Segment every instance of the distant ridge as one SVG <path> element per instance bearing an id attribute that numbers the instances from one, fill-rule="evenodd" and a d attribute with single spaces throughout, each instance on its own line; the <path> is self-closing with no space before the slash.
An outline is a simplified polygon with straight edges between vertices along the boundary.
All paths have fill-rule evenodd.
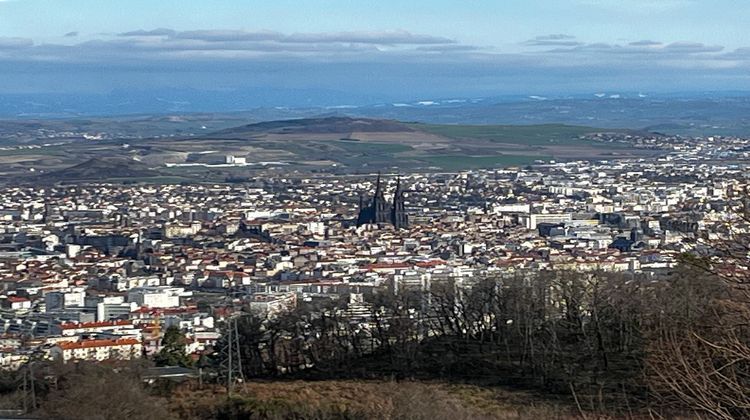
<path id="1" fill-rule="evenodd" d="M 361 132 L 370 133 L 387 133 L 414 132 L 415 130 L 406 124 L 393 120 L 344 117 L 325 117 L 321 118 L 309 118 L 286 120 L 263 122 L 245 125 L 215 132 L 204 137 L 216 138 L 259 135 L 264 134 L 317 134 Z"/>

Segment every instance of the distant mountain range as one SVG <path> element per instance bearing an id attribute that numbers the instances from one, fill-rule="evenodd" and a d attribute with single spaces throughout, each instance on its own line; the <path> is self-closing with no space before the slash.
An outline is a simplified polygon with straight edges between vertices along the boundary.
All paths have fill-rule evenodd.
<path id="1" fill-rule="evenodd" d="M 670 133 L 710 135 L 721 134 L 750 135 L 750 93 L 733 92 L 680 95 L 655 95 L 639 93 L 596 92 L 588 94 L 565 96 L 519 95 L 482 98 L 425 98 L 408 101 L 385 101 L 381 98 L 324 90 L 255 89 L 240 91 L 213 91 L 181 90 L 116 92 L 100 95 L 0 95 L 0 118 L 15 119 L 84 118 L 139 116 L 151 119 L 167 118 L 174 127 L 174 133 L 196 132 L 193 127 L 178 128 L 180 121 L 194 121 L 196 112 L 203 119 L 217 120 L 256 121 L 333 116 L 361 117 L 444 124 L 543 124 L 554 123 L 612 128 L 646 129 Z M 226 128 L 234 124 L 218 124 Z"/>

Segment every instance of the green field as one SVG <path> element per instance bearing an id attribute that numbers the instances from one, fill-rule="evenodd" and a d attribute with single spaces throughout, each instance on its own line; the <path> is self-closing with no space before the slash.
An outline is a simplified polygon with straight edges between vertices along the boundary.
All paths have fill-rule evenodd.
<path id="1" fill-rule="evenodd" d="M 563 144 L 573 146 L 587 146 L 598 145 L 594 142 L 577 138 L 588 133 L 602 132 L 601 129 L 582 126 L 574 126 L 558 124 L 530 125 L 526 126 L 520 125 L 447 125 L 421 124 L 411 124 L 412 128 L 422 130 L 434 134 L 458 139 L 465 138 L 480 139 L 503 143 L 546 146 L 558 144 Z"/>
<path id="2" fill-rule="evenodd" d="M 4 157 L 19 156 L 27 156 L 31 155 L 36 156 L 65 157 L 69 156 L 69 152 L 66 150 L 66 146 L 48 146 L 49 147 L 15 149 L 9 150 L 0 150 L 0 156 Z"/>
<path id="3" fill-rule="evenodd" d="M 550 156 L 507 155 L 487 156 L 472 156 L 450 155 L 438 155 L 434 156 L 429 156 L 419 159 L 432 166 L 440 167 L 446 170 L 461 170 L 483 168 L 489 168 L 509 166 L 521 166 L 531 164 L 536 160 L 550 160 Z"/>
<path id="4" fill-rule="evenodd" d="M 393 143 L 368 143 L 353 141 L 337 141 L 328 143 L 352 153 L 372 153 L 383 154 L 404 152 L 414 150 L 411 146 Z"/>

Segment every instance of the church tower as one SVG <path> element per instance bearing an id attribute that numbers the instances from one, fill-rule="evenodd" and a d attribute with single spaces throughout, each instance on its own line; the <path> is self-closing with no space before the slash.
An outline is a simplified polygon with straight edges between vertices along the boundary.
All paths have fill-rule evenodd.
<path id="1" fill-rule="evenodd" d="M 396 189 L 394 193 L 393 204 L 391 212 L 391 222 L 395 228 L 399 229 L 408 227 L 408 219 L 405 210 L 403 192 L 401 188 L 400 179 L 400 175 L 397 179 Z"/>
<path id="2" fill-rule="evenodd" d="M 381 183 L 381 177 L 379 172 L 378 174 L 375 192 L 372 203 L 374 223 L 378 224 L 383 223 L 387 223 L 389 220 L 388 204 L 385 199 L 383 189 Z"/>

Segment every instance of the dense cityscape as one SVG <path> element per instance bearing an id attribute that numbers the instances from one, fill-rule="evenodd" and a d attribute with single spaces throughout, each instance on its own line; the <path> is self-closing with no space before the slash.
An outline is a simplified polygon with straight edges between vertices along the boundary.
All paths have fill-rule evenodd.
<path id="1" fill-rule="evenodd" d="M 745 196 L 748 181 L 745 163 L 719 163 L 716 156 L 741 160 L 750 152 L 744 139 L 706 138 L 671 142 L 669 153 L 656 160 L 545 163 L 524 167 L 451 173 L 387 174 L 261 178 L 242 184 L 208 185 L 125 185 L 103 184 L 3 187 L 0 205 L 0 280 L 2 284 L 3 330 L 1 365 L 16 370 L 34 358 L 69 361 L 151 357 L 159 353 L 164 332 L 174 326 L 186 335 L 185 352 L 195 360 L 215 350 L 224 321 L 244 308 L 271 318 L 302 302 L 347 300 L 343 310 L 355 316 L 358 306 L 372 304 L 373 296 L 429 289 L 435 284 L 448 283 L 467 289 L 485 277 L 498 279 L 526 272 L 570 270 L 639 273 L 655 278 L 671 271 L 684 253 L 699 252 L 710 242 L 746 228 L 731 218 Z M 383 189 L 390 199 L 398 181 L 407 214 L 396 224 L 389 218 L 358 220 L 357 213 L 375 205 L 385 208 Z"/>

